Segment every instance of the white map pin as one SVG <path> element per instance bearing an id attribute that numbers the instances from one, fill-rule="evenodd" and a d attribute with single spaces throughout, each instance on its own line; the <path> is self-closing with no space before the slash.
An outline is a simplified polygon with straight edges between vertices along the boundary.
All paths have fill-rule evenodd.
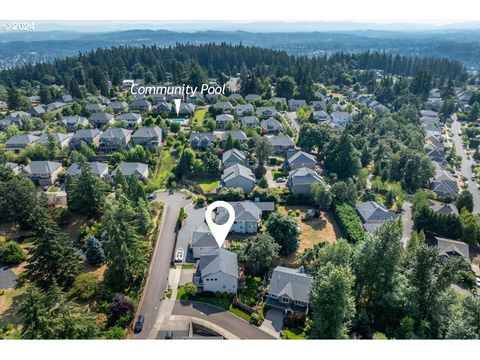
<path id="1" fill-rule="evenodd" d="M 221 248 L 235 220 L 235 212 L 233 207 L 228 203 L 224 201 L 215 201 L 206 208 L 205 215 L 207 224 L 217 243 L 220 248 Z M 212 211 L 219 207 L 226 208 L 229 216 L 226 223 L 221 225 L 214 222 L 212 218 Z"/>
<path id="2" fill-rule="evenodd" d="M 179 115 L 181 100 L 182 99 L 174 99 L 174 101 L 173 99 L 176 111 L 177 116 Z"/>

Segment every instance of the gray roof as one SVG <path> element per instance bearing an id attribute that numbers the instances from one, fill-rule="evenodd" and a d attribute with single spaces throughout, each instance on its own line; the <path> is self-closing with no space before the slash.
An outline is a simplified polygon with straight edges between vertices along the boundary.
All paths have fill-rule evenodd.
<path id="1" fill-rule="evenodd" d="M 246 126 L 251 125 L 258 126 L 259 122 L 257 118 L 258 117 L 252 116 L 244 116 L 240 118 L 241 122 L 242 125 Z"/>
<path id="2" fill-rule="evenodd" d="M 109 104 L 109 108 L 114 109 L 124 109 L 128 107 L 128 103 L 124 101 L 114 101 Z"/>
<path id="3" fill-rule="evenodd" d="M 312 184 L 318 182 L 324 183 L 324 180 L 316 171 L 306 167 L 302 167 L 295 170 L 290 171 L 288 177 L 289 181 L 293 186 L 306 185 Z"/>
<path id="4" fill-rule="evenodd" d="M 214 247 L 218 248 L 218 244 L 214 237 L 210 232 L 204 231 L 194 231 L 192 235 L 192 247 Z"/>
<path id="5" fill-rule="evenodd" d="M 61 118 L 62 123 L 66 124 L 64 125 L 69 125 L 76 126 L 82 124 L 88 124 L 88 119 L 84 117 L 76 115 L 72 116 L 65 116 Z"/>
<path id="6" fill-rule="evenodd" d="M 310 287 L 313 280 L 312 276 L 308 275 L 303 270 L 303 266 L 297 269 L 293 269 L 280 266 L 277 266 L 273 271 L 270 283 L 268 287 L 268 293 L 278 296 L 278 297 L 285 296 L 293 300 L 301 301 L 307 303 L 309 300 Z"/>
<path id="7" fill-rule="evenodd" d="M 302 164 L 308 163 L 316 164 L 316 158 L 312 155 L 308 153 L 301 151 L 297 151 L 288 157 L 287 160 L 289 164 L 301 163 Z"/>
<path id="8" fill-rule="evenodd" d="M 245 96 L 245 100 L 248 101 L 250 101 L 261 100 L 261 96 L 257 94 L 248 94 Z"/>
<path id="9" fill-rule="evenodd" d="M 466 243 L 445 238 L 435 237 L 435 238 L 439 252 L 439 256 L 452 256 L 459 255 L 464 257 L 468 260 L 470 260 L 469 247 Z"/>
<path id="10" fill-rule="evenodd" d="M 272 136 L 268 136 L 267 138 L 273 146 L 278 146 L 287 147 L 294 146 L 294 143 L 292 139 L 288 136 L 278 136 L 274 135 Z"/>
<path id="11" fill-rule="evenodd" d="M 274 202 L 262 202 L 242 201 L 240 202 L 229 202 L 234 209 L 235 213 L 235 221 L 260 221 L 263 211 L 273 211 L 274 207 Z M 215 221 L 221 224 L 225 223 L 228 219 L 228 213 L 226 209 L 219 207 L 216 211 Z"/>
<path id="12" fill-rule="evenodd" d="M 102 176 L 107 169 L 107 174 L 108 172 L 108 165 L 104 163 L 98 162 L 88 162 L 87 164 L 89 165 L 93 172 L 95 174 L 98 176 Z M 81 172 L 79 163 L 74 163 L 67 169 L 66 174 L 74 177 L 79 176 Z"/>
<path id="13" fill-rule="evenodd" d="M 225 131 L 222 135 L 222 141 L 226 141 L 227 140 L 229 135 L 231 136 L 232 140 L 236 140 L 245 141 L 247 140 L 247 136 L 246 135 L 243 131 L 239 130 L 233 130 L 229 131 Z"/>
<path id="14" fill-rule="evenodd" d="M 114 117 L 112 114 L 104 112 L 95 112 L 97 113 L 93 113 L 90 117 L 90 120 L 94 122 L 106 122 L 104 123 L 111 121 Z"/>
<path id="15" fill-rule="evenodd" d="M 72 137 L 72 134 L 54 133 L 56 134 L 52 134 L 55 141 L 55 142 L 59 143 L 59 144 Z M 44 134 L 40 136 L 36 142 L 36 144 L 47 144 L 48 142 L 48 134 Z"/>
<path id="16" fill-rule="evenodd" d="M 136 131 L 135 132 L 132 137 L 135 138 L 157 138 L 161 139 L 162 134 L 162 130 L 157 126 L 153 126 L 155 127 L 142 127 L 140 128 Z"/>
<path id="17" fill-rule="evenodd" d="M 10 145 L 26 145 L 24 146 L 31 144 L 35 142 L 39 139 L 39 137 L 34 135 L 28 134 L 19 134 L 21 135 L 16 135 L 11 137 L 10 139 L 6 141 L 5 145 L 8 147 Z"/>
<path id="18" fill-rule="evenodd" d="M 240 111 L 245 112 L 253 112 L 254 110 L 254 108 L 252 104 L 248 103 L 249 104 L 237 104 L 235 108 L 236 108 L 237 112 L 240 110 Z"/>
<path id="19" fill-rule="evenodd" d="M 248 168 L 243 165 L 239 164 L 235 164 L 225 169 L 221 177 L 222 181 L 225 182 L 232 180 L 238 177 L 242 177 L 247 179 L 253 182 L 257 181 L 256 180 L 255 176 L 250 168 Z"/>
<path id="20" fill-rule="evenodd" d="M 149 177 L 148 176 L 148 165 L 143 163 L 135 162 L 121 162 L 114 171 L 114 175 L 115 174 L 119 171 L 126 177 L 133 175 L 140 175 L 145 178 Z"/>
<path id="21" fill-rule="evenodd" d="M 284 128 L 280 122 L 274 118 L 272 117 L 269 118 L 261 121 L 261 128 L 267 131 L 282 131 Z"/>
<path id="22" fill-rule="evenodd" d="M 217 254 L 209 255 L 202 255 L 199 261 L 198 266 L 201 273 L 201 277 L 203 277 L 221 272 L 232 276 L 238 278 L 238 265 L 237 256 L 235 253 L 228 251 L 224 249 L 219 249 L 219 251 Z"/>
<path id="23" fill-rule="evenodd" d="M 221 109 L 225 111 L 225 110 L 229 110 L 233 109 L 233 105 L 229 102 L 227 101 L 221 101 L 223 102 L 218 102 L 213 105 L 213 106 Z"/>
<path id="24" fill-rule="evenodd" d="M 76 131 L 73 137 L 73 139 L 91 139 L 99 135 L 100 133 L 101 132 L 97 129 L 81 129 Z"/>
<path id="25" fill-rule="evenodd" d="M 381 222 L 381 223 L 391 219 L 395 218 L 399 215 L 388 211 L 385 206 L 374 201 L 369 201 L 356 204 L 356 208 L 362 219 L 366 223 L 370 223 L 374 222 L 378 223 Z"/>
<path id="26" fill-rule="evenodd" d="M 131 133 L 133 131 L 122 128 L 108 128 L 101 136 L 100 138 L 104 140 L 107 139 L 124 139 L 128 137 Z"/>
<path id="27" fill-rule="evenodd" d="M 23 169 L 24 172 L 30 175 L 41 174 L 51 174 L 57 170 L 62 167 L 62 164 L 57 162 L 49 161 L 32 161 L 32 162 L 25 166 Z"/>
<path id="28" fill-rule="evenodd" d="M 446 214 L 450 214 L 459 215 L 458 209 L 457 209 L 455 205 L 451 204 L 445 204 L 441 205 L 433 205 L 429 207 L 435 212 Z"/>
<path id="29" fill-rule="evenodd" d="M 201 143 L 205 141 L 209 141 L 207 142 L 209 143 L 214 141 L 214 137 L 213 133 L 209 132 L 211 133 L 191 133 L 190 135 L 189 142 L 196 142 Z"/>
<path id="30" fill-rule="evenodd" d="M 122 120 L 127 122 L 131 121 L 135 121 L 136 122 L 140 120 L 141 120 L 141 115 L 136 113 L 127 113 L 117 116 L 117 120 Z"/>
<path id="31" fill-rule="evenodd" d="M 215 119 L 216 122 L 223 122 L 234 121 L 234 119 L 233 115 L 227 114 L 219 114 L 221 115 L 217 115 Z"/>
<path id="32" fill-rule="evenodd" d="M 232 157 L 240 162 L 242 162 L 247 159 L 244 153 L 237 149 L 232 149 L 223 153 L 222 158 L 222 163 L 229 160 Z"/>

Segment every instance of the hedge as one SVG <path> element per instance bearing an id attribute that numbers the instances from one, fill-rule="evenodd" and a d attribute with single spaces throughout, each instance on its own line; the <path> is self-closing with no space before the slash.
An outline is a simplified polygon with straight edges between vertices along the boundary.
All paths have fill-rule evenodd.
<path id="1" fill-rule="evenodd" d="M 347 204 L 338 204 L 333 207 L 333 213 L 335 220 L 341 231 L 343 235 L 348 241 L 352 243 L 356 243 L 364 240 L 365 232 L 362 225 L 360 218 L 357 214 L 355 209 L 351 205 Z"/>

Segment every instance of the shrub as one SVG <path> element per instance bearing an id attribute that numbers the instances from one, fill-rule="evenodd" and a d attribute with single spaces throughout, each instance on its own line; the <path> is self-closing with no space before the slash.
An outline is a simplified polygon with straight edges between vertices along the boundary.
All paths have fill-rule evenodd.
<path id="1" fill-rule="evenodd" d="M 72 295 L 82 300 L 87 300 L 92 298 L 98 293 L 100 281 L 93 273 L 85 273 L 79 275 L 75 280 L 70 291 Z"/>
<path id="2" fill-rule="evenodd" d="M 197 199 L 196 201 L 197 205 L 201 207 L 205 205 L 206 201 L 206 198 L 204 196 L 200 195 L 196 197 L 198 198 Z"/>
<path id="3" fill-rule="evenodd" d="M 197 286 L 191 282 L 190 282 L 186 284 L 185 283 L 184 289 L 185 287 L 185 294 L 187 294 L 189 296 L 195 296 L 197 293 Z"/>
<path id="4" fill-rule="evenodd" d="M 0 296 L 4 295 L 5 294 L 5 290 L 4 289 L 0 289 Z"/>
<path id="5" fill-rule="evenodd" d="M 258 313 L 253 313 L 250 318 L 250 322 L 252 325 L 259 326 L 263 323 L 263 319 L 261 317 Z"/>
<path id="6" fill-rule="evenodd" d="M 123 317 L 127 316 L 132 317 L 135 309 L 133 302 L 128 299 L 124 294 L 117 293 L 110 304 L 109 309 L 109 321 L 111 324 L 115 324 Z"/>
<path id="7" fill-rule="evenodd" d="M 364 240 L 365 233 L 361 223 L 361 221 L 355 210 L 351 205 L 345 203 L 335 205 L 333 209 L 333 213 L 336 221 L 343 235 L 349 242 L 356 243 Z"/>
<path id="8" fill-rule="evenodd" d="M 26 259 L 26 254 L 24 250 L 14 241 L 10 241 L 0 246 L 0 261 L 5 262 L 3 263 L 14 265 L 19 264 Z"/>
<path id="9" fill-rule="evenodd" d="M 124 329 L 118 326 L 113 326 L 115 327 L 110 328 L 106 334 L 106 339 L 113 340 L 121 340 L 126 338 Z"/>

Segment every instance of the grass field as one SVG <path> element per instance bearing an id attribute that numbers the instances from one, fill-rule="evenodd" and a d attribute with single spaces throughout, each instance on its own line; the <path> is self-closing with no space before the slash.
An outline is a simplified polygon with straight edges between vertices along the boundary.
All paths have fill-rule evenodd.
<path id="1" fill-rule="evenodd" d="M 180 267 L 183 269 L 192 269 L 194 268 L 194 264 L 184 264 Z"/>
<path id="2" fill-rule="evenodd" d="M 193 126 L 201 126 L 204 118 L 207 111 L 207 108 L 201 108 L 197 110 L 196 111 L 193 118 Z"/>
<path id="3" fill-rule="evenodd" d="M 169 149 L 163 149 L 162 155 L 161 162 L 157 173 L 155 177 L 150 180 L 147 185 L 146 190 L 148 192 L 152 192 L 156 190 L 160 189 L 164 187 L 164 183 L 172 171 L 176 163 L 176 162 Z"/>
<path id="4" fill-rule="evenodd" d="M 298 340 L 305 339 L 305 337 L 303 333 L 303 330 L 298 328 L 284 328 L 282 331 L 283 336 L 281 337 L 284 339 Z"/>
<path id="5" fill-rule="evenodd" d="M 219 185 L 219 181 L 217 179 L 213 178 L 195 178 L 193 181 L 201 188 L 204 193 L 210 193 L 215 191 Z"/>

